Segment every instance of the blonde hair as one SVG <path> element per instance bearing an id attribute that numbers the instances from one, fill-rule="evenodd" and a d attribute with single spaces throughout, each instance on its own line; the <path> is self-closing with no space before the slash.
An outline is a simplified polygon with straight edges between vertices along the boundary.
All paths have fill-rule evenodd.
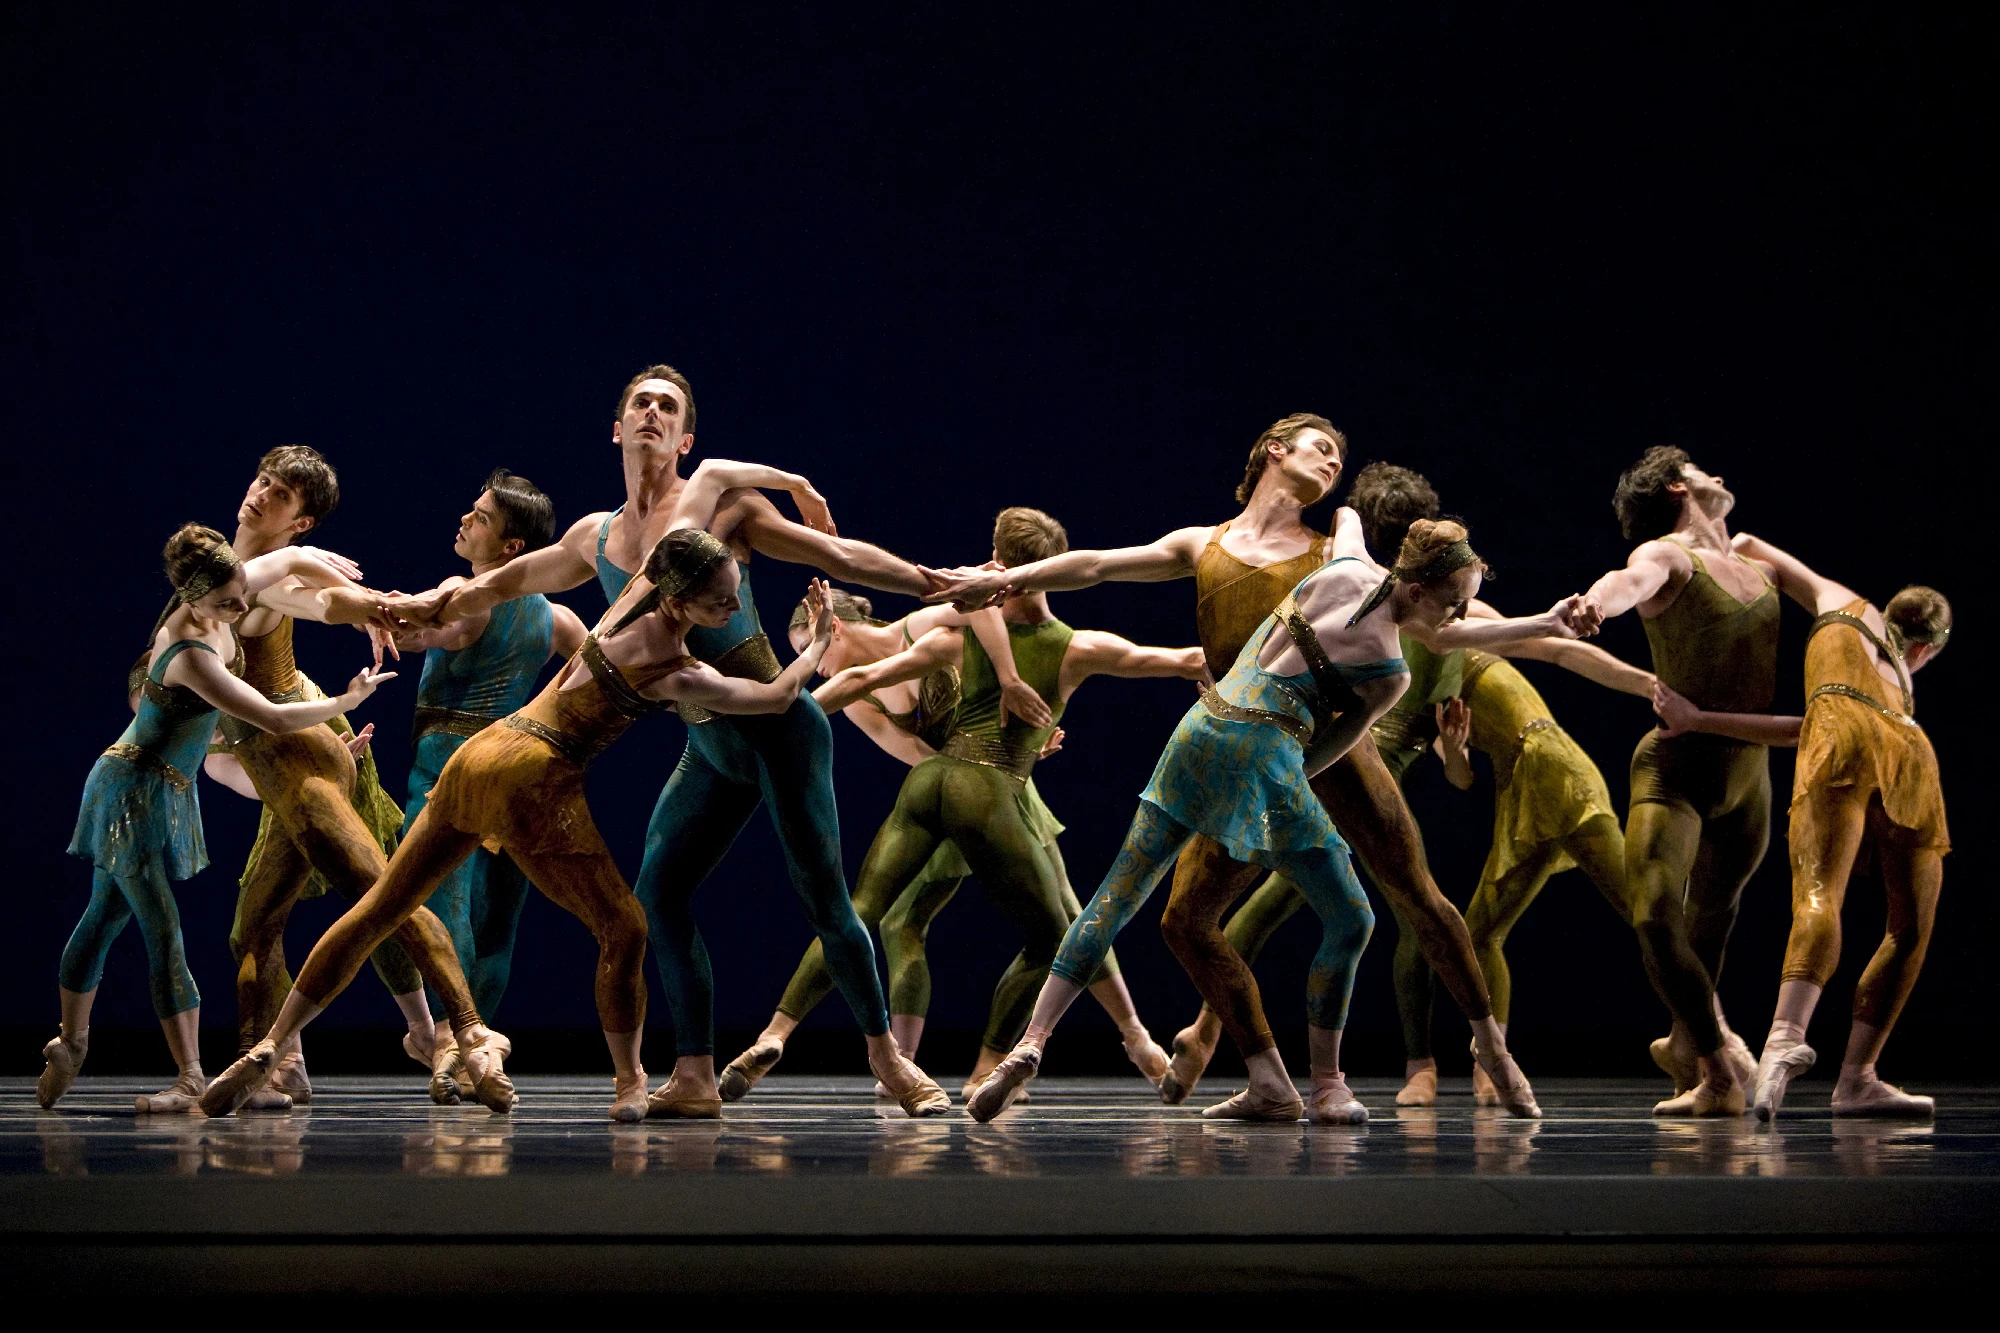
<path id="1" fill-rule="evenodd" d="M 1066 531 L 1056 519 L 1041 510 L 1020 506 L 1002 509 L 996 519 L 993 534 L 993 548 L 1001 564 L 1010 568 L 1063 553 L 1069 549 Z"/>
<path id="2" fill-rule="evenodd" d="M 1469 532 L 1463 523 L 1449 519 L 1419 519 L 1412 522 L 1398 552 L 1397 567 L 1403 570 L 1419 570 L 1446 548 L 1455 543 L 1469 541 Z"/>
<path id="3" fill-rule="evenodd" d="M 1322 416 L 1310 413 L 1294 413 L 1278 420 L 1262 432 L 1254 443 L 1247 462 L 1245 476 L 1235 492 L 1235 501 L 1240 504 L 1247 504 L 1254 489 L 1266 469 L 1269 457 L 1265 446 L 1272 441 L 1284 442 L 1288 452 L 1302 433 L 1309 429 L 1317 429 L 1328 435 L 1334 443 L 1338 457 L 1344 465 L 1348 447 L 1345 436 Z"/>
<path id="4" fill-rule="evenodd" d="M 872 617 L 872 602 L 865 597 L 855 595 L 841 588 L 830 588 L 828 606 L 836 620 L 880 626 L 886 623 Z M 806 629 L 810 623 L 810 609 L 806 599 L 801 599 L 795 608 L 788 624 L 788 633 Z"/>

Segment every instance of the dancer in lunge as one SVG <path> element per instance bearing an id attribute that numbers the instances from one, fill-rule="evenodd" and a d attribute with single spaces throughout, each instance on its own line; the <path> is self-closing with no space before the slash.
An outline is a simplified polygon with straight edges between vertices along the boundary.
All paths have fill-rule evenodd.
<path id="1" fill-rule="evenodd" d="M 414 750 L 402 831 L 413 827 L 446 763 L 468 739 L 528 704 L 545 663 L 570 659 L 581 645 L 587 630 L 573 610 L 531 594 L 441 628 L 398 635 L 399 649 L 425 652 L 412 733 Z M 480 847 L 430 896 L 427 905 L 448 928 L 477 1009 L 486 1018 L 494 1018 L 509 981 L 517 927 L 528 891 L 527 881 L 509 856 Z M 470 563 L 473 578 L 550 543 L 553 533 L 553 503 L 532 482 L 503 468 L 493 472 L 460 522 L 453 552 Z M 453 577 L 440 586 L 453 589 L 467 580 Z"/>
<path id="2" fill-rule="evenodd" d="M 344 720 L 276 737 L 226 718 L 220 727 L 224 752 L 238 763 L 264 806 L 260 834 L 242 877 L 231 941 L 238 963 L 239 1049 L 246 1050 L 275 1020 L 292 983 L 285 966 L 283 933 L 293 906 L 319 882 L 353 902 L 383 873 L 400 824 L 400 811 L 379 786 L 372 758 L 352 752 Z M 455 1102 L 459 1093 L 445 1066 L 452 1057 L 451 1043 L 438 1042 L 424 989 L 427 981 L 456 1026 L 479 1022 L 447 932 L 427 910 L 412 917 L 376 957 L 377 969 L 407 1022 L 404 1050 L 431 1069 L 432 1099 Z M 379 596 L 353 586 L 314 589 L 291 579 L 260 591 L 237 627 L 244 649 L 246 682 L 277 703 L 319 697 L 320 691 L 297 668 L 292 647 L 295 619 L 362 626 L 381 619 Z M 321 455 L 304 445 L 275 448 L 264 456 L 239 508 L 233 550 L 245 560 L 285 548 L 324 522 L 340 500 L 336 473 Z M 281 1054 L 279 1067 L 251 1109 L 274 1109 L 311 1098 L 302 1049 L 295 1045 Z"/>
<path id="3" fill-rule="evenodd" d="M 1879 1079 L 1874 1068 L 1921 969 L 1934 921 L 1949 840 L 1936 756 L 1913 714 L 1913 674 L 1932 661 L 1948 641 L 1952 620 L 1949 603 L 1932 588 L 1907 586 L 1879 610 L 1855 592 L 1814 572 L 1797 558 L 1755 537 L 1739 533 L 1733 540 L 1737 553 L 1772 568 L 1779 589 L 1817 616 L 1807 640 L 1804 718 L 1703 710 L 1663 685 L 1659 709 L 1669 737 L 1697 732 L 1765 745 L 1798 745 L 1789 829 L 1793 919 L 1774 1019 L 1757 1068 L 1753 1107 L 1761 1120 L 1777 1115 L 1790 1080 L 1811 1067 L 1817 1057 L 1805 1040 L 1813 1010 L 1839 962 L 1843 897 L 1865 838 L 1872 838 L 1887 900 L 1887 928 L 1857 987 L 1848 1042 L 1831 1100 L 1834 1115 L 1930 1117 L 1934 1099 L 1907 1093 Z"/>
<path id="4" fill-rule="evenodd" d="M 298 732 L 357 705 L 394 673 L 359 672 L 345 693 L 333 699 L 275 704 L 242 682 L 242 652 L 231 630 L 261 593 L 280 580 L 337 583 L 338 574 L 302 551 L 279 551 L 245 563 L 217 531 L 188 523 L 169 539 L 163 556 L 175 599 L 156 627 L 133 721 L 95 763 L 88 778 L 70 852 L 94 864 L 91 899 L 64 950 L 59 971 L 61 1034 L 47 1044 L 36 1094 L 40 1105 L 51 1108 L 75 1081 L 87 1053 L 90 1016 L 111 944 L 135 917 L 146 947 L 152 1000 L 180 1074 L 171 1088 L 136 1100 L 142 1114 L 191 1110 L 203 1087 L 199 1057 L 199 992 L 187 965 L 171 882 L 191 878 L 208 864 L 194 775 L 220 711 L 248 726 L 274 733 Z"/>
<path id="5" fill-rule="evenodd" d="M 1440 742 L 1439 711 L 1460 700 L 1473 673 L 1467 649 L 1435 653 L 1409 632 L 1399 640 L 1412 680 L 1403 697 L 1370 729 L 1387 769 L 1401 786 L 1417 759 Z M 1406 1052 L 1405 1085 L 1396 1095 L 1398 1105 L 1432 1105 L 1438 1094 L 1438 1073 L 1431 1042 L 1435 975 L 1423 957 L 1418 931 L 1405 919 L 1397 896 L 1387 895 L 1397 927 L 1392 973 Z M 1357 473 L 1349 495 L 1370 551 L 1398 551 L 1413 521 L 1439 517 L 1438 495 L 1427 479 L 1410 469 L 1375 461 Z M 1606 686 L 1650 698 L 1654 677 L 1576 639 L 1534 638 L 1492 647 L 1490 653 L 1554 662 Z M 1492 894 L 1480 900 L 1480 922 L 1469 908 L 1465 919 L 1504 1034 L 1509 1008 L 1505 964 L 1499 950 L 1507 929 L 1550 874 L 1563 867 L 1552 862 L 1539 879 L 1506 879 L 1513 888 L 1533 887 L 1504 895 L 1513 915 L 1496 914 Z M 1623 914 L 1622 837 L 1606 794 L 1600 806 L 1572 806 L 1565 793 L 1603 789 L 1602 777 L 1579 750 L 1573 783 L 1538 793 L 1534 828 L 1553 827 L 1574 814 L 1578 827 L 1598 808 L 1608 815 L 1617 846 L 1588 858 L 1601 888 L 1610 883 L 1616 860 L 1614 902 Z M 1224 930 L 1231 946 L 1252 965 L 1278 927 L 1306 903 L 1284 875 L 1273 874 L 1243 901 Z M 1514 773 L 1508 757 L 1521 748 L 1502 739 L 1500 712 L 1517 705 L 1522 729 L 1547 713 L 1531 686 L 1506 664 L 1478 696 L 1487 705 L 1479 734 L 1493 740 L 1497 776 Z M 1211 1058 L 1223 1030 L 1218 1016 L 1205 1005 L 1196 1020 L 1177 1037 L 1173 1076 L 1177 1092 L 1190 1092 Z M 1549 860 L 1498 825 L 1488 870 L 1502 876 L 1525 860 Z M 1551 736 L 1536 740 L 1531 772 L 1541 775 L 1558 750 L 1566 773 L 1573 743 Z M 1482 1105 L 1497 1104 L 1497 1094 L 1484 1070 L 1474 1064 L 1474 1098 Z M 1466 612 L 1472 618 L 1499 619 L 1501 613 L 1475 598 Z M 1501 784 L 1508 795 L 1524 798 L 1533 786 Z M 1361 867 L 1371 879 L 1381 880 L 1364 856 Z M 1504 797 L 1495 821 L 1510 819 Z M 1463 704 L 1451 716 L 1464 722 Z"/>
<path id="6" fill-rule="evenodd" d="M 768 805 L 802 906 L 824 946 L 837 982 L 870 1042 L 890 1037 L 871 941 L 851 907 L 842 870 L 831 771 L 831 729 L 817 703 L 802 697 L 780 715 L 749 718 L 716 717 L 696 706 L 680 710 L 689 727 L 687 748 L 655 807 L 635 892 L 643 904 L 675 1027 L 679 1052 L 674 1075 L 653 1102 L 663 1115 L 682 1105 L 704 1109 L 718 1101 L 713 1058 L 713 983 L 707 956 L 690 909 L 690 899 L 761 803 Z M 593 515 L 572 527 L 557 546 L 526 555 L 453 590 L 407 600 L 398 609 L 415 620 L 459 618 L 523 593 L 562 591 L 597 576 L 612 601 L 622 593 L 644 546 L 664 533 L 690 480 L 678 476 L 678 460 L 693 446 L 695 407 L 686 376 L 663 364 L 643 371 L 625 387 L 612 433 L 624 456 L 628 500 L 619 510 Z M 755 491 L 725 496 L 705 526 L 738 560 L 738 610 L 722 627 L 691 626 L 687 651 L 726 675 L 757 681 L 775 681 L 781 669 L 757 615 L 748 575 L 751 552 L 810 566 L 844 581 L 918 596 L 933 586 L 917 568 L 881 549 L 836 535 L 824 502 L 802 478 L 792 477 L 778 487 L 790 491 L 809 522 L 791 523 Z"/>
<path id="7" fill-rule="evenodd" d="M 1325 561 L 1325 537 L 1303 524 L 1302 509 L 1329 495 L 1338 480 L 1346 450 L 1345 438 L 1321 416 L 1299 413 L 1274 423 L 1257 437 L 1235 497 L 1244 510 L 1222 525 L 1179 529 L 1146 546 L 1106 551 L 1073 551 L 1017 569 L 936 574 L 946 585 L 938 597 L 965 606 L 982 605 L 1010 592 L 1085 588 L 1107 580 L 1151 582 L 1190 577 L 1196 581 L 1196 624 L 1212 675 L 1229 672 L 1242 648 L 1284 596 Z M 1430 875 L 1416 823 L 1371 738 L 1362 740 L 1314 778 L 1314 791 L 1375 876 L 1378 887 L 1416 928 L 1422 952 L 1466 1014 L 1482 1044 L 1479 1059 L 1490 1067 L 1505 1059 L 1504 1046 L 1463 920 Z M 1190 950 L 1206 928 L 1192 904 L 1222 894 L 1217 912 L 1249 886 L 1237 878 L 1258 873 L 1230 857 L 1217 841 L 1198 834 L 1182 853 L 1162 931 Z M 1207 1057 L 1190 1045 L 1198 1033 L 1193 1026 L 1175 1039 L 1175 1063 L 1161 1083 L 1162 1098 L 1172 1104 L 1185 1098 Z M 1524 1112 L 1534 1102 L 1524 1078 L 1506 1087 Z M 1436 640 L 1439 652 L 1458 645 Z"/>
<path id="8" fill-rule="evenodd" d="M 1659 1115 L 1742 1115 L 1751 1096 L 1755 1061 L 1724 1020 L 1716 987 L 1743 888 L 1763 858 L 1769 841 L 1770 787 L 1767 746 L 1730 737 L 1649 731 L 1634 751 L 1626 835 L 1626 884 L 1633 922 L 1649 977 L 1675 1020 L 1671 1035 L 1653 1044 L 1654 1059 L 1674 1077 L 1677 1094 L 1654 1107 Z M 1701 707 L 1722 713 L 1768 710 L 1776 687 L 1779 603 L 1767 564 L 1734 552 L 1725 521 L 1736 500 L 1720 479 L 1693 465 L 1684 451 L 1664 446 L 1650 449 L 1620 476 L 1613 502 L 1626 538 L 1639 540 L 1625 567 L 1600 577 L 1586 596 L 1592 622 L 1638 609 L 1660 682 Z"/>
<path id="9" fill-rule="evenodd" d="M 897 994 L 897 981 L 921 967 L 922 931 L 957 884 L 940 873 L 937 858 L 952 846 L 1026 942 L 996 987 L 980 1055 L 965 1091 L 976 1087 L 1018 1039 L 1064 932 L 1080 910 L 1047 827 L 1038 828 L 1030 773 L 1074 690 L 1093 675 L 1207 679 L 1201 650 L 1140 647 L 1114 634 L 1071 628 L 1055 618 L 1043 593 L 1010 598 L 1002 606 L 1010 662 L 1042 702 L 1046 722 L 1007 716 L 996 661 L 977 637 L 935 630 L 899 653 L 839 671 L 815 696 L 828 711 L 850 707 L 879 689 L 961 673 L 962 694 L 953 725 L 932 754 L 914 766 L 863 864 L 854 902 L 864 922 L 882 921 L 892 905 L 900 920 L 883 931 L 891 985 L 892 1023 L 900 1016 L 913 1040 L 922 1030 L 918 996 Z M 781 1057 L 785 1038 L 828 987 L 823 960 L 810 948 L 778 1010 L 760 1038 L 725 1071 L 725 1093 L 738 1082 L 746 1092 Z M 999 513 L 993 533 L 994 561 L 1002 566 L 1028 563 L 1066 550 L 1067 536 L 1059 522 L 1039 510 L 1013 506 Z M 1167 1060 L 1140 1020 L 1110 953 L 1088 984 L 1118 1026 L 1128 1057 L 1156 1086 Z M 929 998 L 926 968 L 921 1000 Z"/>
<path id="10" fill-rule="evenodd" d="M 1436 637 L 1477 593 L 1483 568 L 1459 523 L 1421 521 L 1410 528 L 1395 568 L 1385 570 L 1368 558 L 1354 510 L 1337 512 L 1332 558 L 1299 585 L 1247 641 L 1226 677 L 1186 714 L 1159 761 L 1122 850 L 1096 894 L 1068 931 L 1024 1037 L 970 1100 L 970 1111 L 982 1121 L 999 1114 L 1038 1069 L 1050 1032 L 1110 945 L 1187 843 L 1199 832 L 1217 845 L 1233 869 L 1194 899 L 1176 883 L 1188 923 L 1168 940 L 1237 1045 L 1251 1071 L 1248 1089 L 1203 1112 L 1208 1118 L 1290 1120 L 1306 1111 L 1276 1051 L 1254 977 L 1219 929 L 1220 913 L 1256 879 L 1259 867 L 1284 871 L 1320 916 L 1324 935 L 1308 980 L 1308 1027 L 1314 1085 L 1310 1115 L 1321 1123 L 1360 1123 L 1367 1115 L 1339 1069 L 1339 1049 L 1355 967 L 1374 921 L 1342 840 L 1308 780 L 1355 747 L 1409 683 L 1396 636 L 1399 628 L 1422 628 Z M 1538 618 L 1453 627 L 1450 637 L 1485 643 L 1540 634 L 1568 635 L 1574 597 Z M 1517 1114 L 1539 1114 L 1511 1060 L 1502 1055 L 1497 1072 Z M 1497 1049 L 1498 1035 L 1487 1017 L 1482 1048 Z"/>

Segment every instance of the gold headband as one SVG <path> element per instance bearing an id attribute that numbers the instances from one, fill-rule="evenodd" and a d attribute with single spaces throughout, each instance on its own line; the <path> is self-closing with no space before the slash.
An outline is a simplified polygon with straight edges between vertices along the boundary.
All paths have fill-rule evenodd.
<path id="1" fill-rule="evenodd" d="M 176 596 L 182 604 L 191 604 L 198 601 L 229 581 L 242 566 L 241 558 L 227 545 L 219 545 L 211 549 L 209 562 L 176 588 Z"/>

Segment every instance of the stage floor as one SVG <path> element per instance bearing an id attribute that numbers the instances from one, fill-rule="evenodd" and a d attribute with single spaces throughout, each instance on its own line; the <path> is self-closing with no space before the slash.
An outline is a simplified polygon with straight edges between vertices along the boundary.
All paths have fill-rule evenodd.
<path id="1" fill-rule="evenodd" d="M 2000 1212 L 2000 1089 L 1939 1087 L 1936 1123 L 1833 1120 L 1826 1079 L 1803 1083 L 1778 1122 L 1654 1120 L 1655 1082 L 1538 1081 L 1545 1119 L 1533 1123 L 1474 1108 L 1462 1087 L 1430 1110 L 1395 1108 L 1391 1081 L 1356 1081 L 1375 1118 L 1359 1129 L 1203 1122 L 1196 1110 L 1231 1090 L 1206 1083 L 1187 1108 L 1165 1108 L 1135 1079 L 1040 1079 L 1029 1103 L 984 1127 L 962 1114 L 912 1123 L 860 1078 L 774 1077 L 713 1122 L 608 1123 L 609 1079 L 523 1078 L 514 1115 L 430 1105 L 416 1079 L 321 1079 L 311 1108 L 225 1119 L 135 1116 L 130 1099 L 147 1081 L 87 1077 L 55 1113 L 37 1109 L 28 1079 L 0 1082 L 0 1264 L 19 1278 L 50 1262 L 117 1288 L 372 1293 L 469 1287 L 548 1295 L 582 1287 L 635 1294 L 666 1289 L 725 1299 L 748 1279 L 766 1296 L 828 1298 L 887 1290 L 1214 1293 L 1278 1286 L 1367 1292 L 1599 1293 L 1617 1290 L 1882 1291 L 1968 1287 L 1985 1276 Z"/>

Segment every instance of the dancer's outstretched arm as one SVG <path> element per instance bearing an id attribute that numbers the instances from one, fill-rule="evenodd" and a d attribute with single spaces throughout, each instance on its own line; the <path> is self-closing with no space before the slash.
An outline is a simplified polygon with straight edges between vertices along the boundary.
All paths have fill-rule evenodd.
<path id="1" fill-rule="evenodd" d="M 984 607 L 1015 593 L 1083 589 L 1106 581 L 1153 582 L 1192 577 L 1201 553 L 1215 530 L 1210 526 L 1177 529 L 1146 545 L 1100 550 L 1072 550 L 1046 559 L 999 570 L 925 570 L 940 585 L 927 601 L 950 601 L 962 609 Z"/>
<path id="2" fill-rule="evenodd" d="M 925 676 L 943 666 L 959 664 L 962 660 L 962 642 L 957 631 L 939 627 L 927 633 L 907 649 L 874 662 L 848 668 L 837 673 L 814 691 L 815 699 L 828 714 L 844 708 L 872 691 Z"/>
<path id="3" fill-rule="evenodd" d="M 422 628 L 483 615 L 500 603 L 533 593 L 550 594 L 567 591 L 596 578 L 596 542 L 610 511 L 600 511 L 577 520 L 556 544 L 518 555 L 505 564 L 471 579 L 452 579 L 423 594 L 389 600 L 388 609 L 411 628 Z"/>
<path id="4" fill-rule="evenodd" d="M 382 683 L 395 677 L 396 673 L 380 673 L 365 668 L 352 679 L 347 690 L 335 697 L 275 704 L 261 692 L 230 673 L 218 657 L 208 653 L 184 652 L 166 667 L 164 683 L 189 687 L 209 705 L 271 733 L 285 734 L 316 725 L 359 706 Z"/>
<path id="5" fill-rule="evenodd" d="M 769 684 L 745 678 L 725 676 L 706 663 L 697 662 L 660 679 L 641 692 L 650 698 L 695 704 L 716 713 L 739 714 L 781 713 L 789 709 L 817 668 L 831 640 L 832 617 L 825 583 L 815 579 L 809 587 L 807 599 L 811 617 L 812 637 L 805 650 Z"/>
<path id="6" fill-rule="evenodd" d="M 1102 631 L 1079 630 L 1074 633 L 1061 667 L 1059 678 L 1063 698 L 1093 674 L 1132 678 L 1179 677 L 1207 685 L 1213 684 L 1201 647 L 1176 649 L 1138 645 L 1118 635 Z"/>
<path id="7" fill-rule="evenodd" d="M 779 490 L 792 494 L 807 528 L 831 536 L 838 535 L 825 500 L 804 477 L 764 465 L 719 459 L 704 460 L 684 485 L 668 525 L 667 531 L 690 527 L 707 528 L 732 492 L 758 489 Z"/>
<path id="8" fill-rule="evenodd" d="M 812 528 L 783 517 L 769 499 L 755 491 L 738 491 L 730 495 L 709 526 L 712 535 L 733 545 L 740 543 L 770 558 L 816 568 L 830 577 L 873 588 L 922 597 L 935 587 L 916 566 L 876 546 Z"/>
<path id="9" fill-rule="evenodd" d="M 1398 624 L 1400 631 L 1439 655 L 1458 649 L 1485 649 L 1497 651 L 1520 640 L 1541 637 L 1568 639 L 1576 638 L 1579 631 L 1571 625 L 1582 609 L 1583 597 L 1574 594 L 1559 601 L 1548 611 L 1537 616 L 1494 619 L 1464 619 L 1433 627 L 1410 623 Z"/>
<path id="10" fill-rule="evenodd" d="M 1738 555 L 1771 567 L 1778 590 L 1815 615 L 1842 608 L 1860 599 L 1860 595 L 1849 588 L 1818 574 L 1793 555 L 1751 534 L 1739 533 L 1732 538 L 1733 548 Z"/>
<path id="11" fill-rule="evenodd" d="M 1798 745 L 1804 718 L 1796 716 L 1738 713 L 1718 713 L 1701 710 L 1690 701 L 1661 682 L 1655 686 L 1654 709 L 1661 719 L 1659 734 L 1668 738 L 1688 732 L 1702 732 L 1769 746 L 1788 747 Z"/>

